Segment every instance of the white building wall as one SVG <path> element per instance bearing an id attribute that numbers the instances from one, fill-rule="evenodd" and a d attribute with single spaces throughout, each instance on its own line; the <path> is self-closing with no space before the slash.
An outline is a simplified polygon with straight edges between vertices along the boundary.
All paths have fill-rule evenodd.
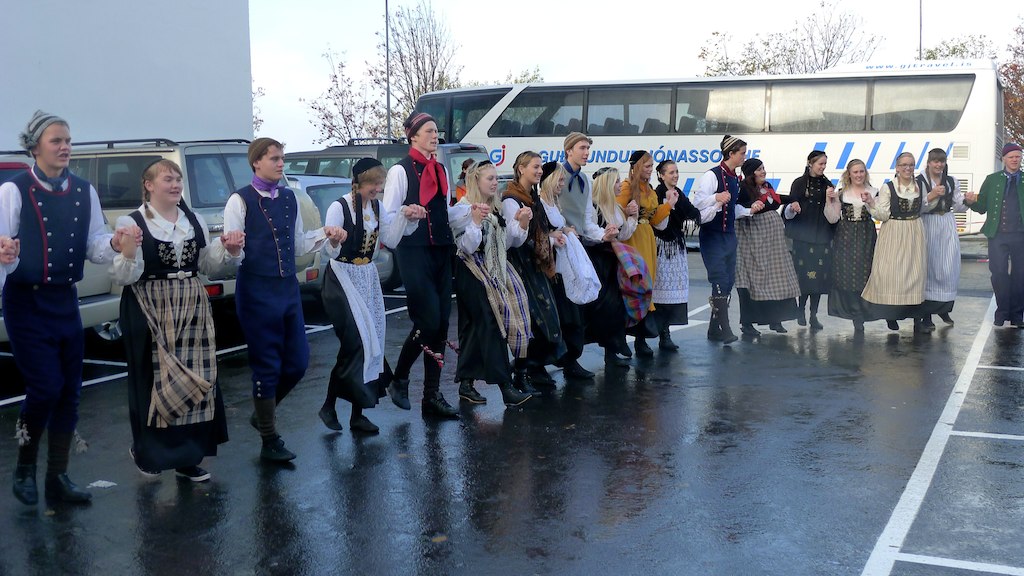
<path id="1" fill-rule="evenodd" d="M 37 108 L 65 117 L 70 124 L 74 141 L 162 137 L 177 140 L 228 138 L 253 138 L 248 0 L 2 0 L 3 22 L 0 37 L 0 151 L 18 148 L 17 135 Z"/>

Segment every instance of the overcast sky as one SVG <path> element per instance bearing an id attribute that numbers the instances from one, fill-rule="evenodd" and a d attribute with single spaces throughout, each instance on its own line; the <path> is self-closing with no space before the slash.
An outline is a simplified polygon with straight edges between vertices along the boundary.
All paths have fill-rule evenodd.
<path id="1" fill-rule="evenodd" d="M 545 82 L 570 81 L 675 78 L 701 75 L 705 69 L 696 56 L 713 31 L 729 31 L 739 45 L 752 34 L 775 34 L 782 43 L 798 19 L 809 18 L 818 6 L 812 2 L 734 0 L 728 3 L 700 1 L 627 3 L 596 0 L 585 2 L 454 0 L 433 0 L 433 9 L 448 25 L 457 48 L 456 62 L 463 67 L 460 80 L 485 82 L 504 79 L 508 73 L 539 67 Z M 311 124 L 309 106 L 298 99 L 313 100 L 328 88 L 330 66 L 322 54 L 332 52 L 345 61 L 357 85 L 368 61 L 376 60 L 377 31 L 384 30 L 384 0 L 295 0 L 285 3 L 275 0 L 250 0 L 250 35 L 254 86 L 263 88 L 266 95 L 256 100 L 264 123 L 258 135 L 272 136 L 285 142 L 290 152 L 317 148 L 318 130 Z M 923 46 L 927 48 L 959 35 L 986 35 L 1002 56 L 1024 11 L 1023 4 L 992 0 L 974 0 L 963 4 L 934 0 L 839 0 L 839 11 L 856 11 L 867 31 L 883 38 L 872 61 L 903 62 L 917 58 L 919 39 L 919 5 L 923 6 Z M 399 6 L 415 6 L 415 0 L 388 0 L 392 12 Z"/>

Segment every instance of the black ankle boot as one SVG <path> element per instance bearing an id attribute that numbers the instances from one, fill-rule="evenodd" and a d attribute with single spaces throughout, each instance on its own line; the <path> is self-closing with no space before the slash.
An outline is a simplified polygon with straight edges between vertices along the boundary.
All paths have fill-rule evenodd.
<path id="1" fill-rule="evenodd" d="M 398 407 L 404 410 L 411 410 L 411 405 L 408 394 L 409 382 L 409 378 L 400 378 L 394 377 L 387 387 L 387 391 L 393 403 Z"/>
<path id="2" fill-rule="evenodd" d="M 38 502 L 38 491 L 36 481 L 36 464 L 18 464 L 14 472 L 13 491 L 14 496 L 21 502 L 27 505 L 36 505 Z"/>
<path id="3" fill-rule="evenodd" d="M 514 389 L 529 396 L 533 396 L 538 394 L 538 391 L 532 386 L 532 380 L 526 367 L 518 367 L 514 370 L 512 385 Z"/>
<path id="4" fill-rule="evenodd" d="M 503 383 L 498 385 L 502 395 L 503 401 L 506 406 L 517 406 L 522 404 L 531 398 L 532 398 L 532 394 L 523 393 L 518 391 L 514 388 L 512 383 Z"/>
<path id="5" fill-rule="evenodd" d="M 435 391 L 431 393 L 427 393 L 423 399 L 421 406 L 421 412 L 423 416 L 430 417 L 436 417 L 446 419 L 459 419 L 458 411 L 450 405 L 439 391 Z"/>
<path id="6" fill-rule="evenodd" d="M 281 463 L 290 461 L 296 458 L 296 454 L 293 453 L 286 448 L 283 441 L 279 435 L 275 434 L 273 436 L 263 437 L 260 457 L 264 460 Z"/>
<path id="7" fill-rule="evenodd" d="M 823 330 L 823 325 L 819 321 L 815 312 L 810 315 L 810 328 L 813 330 Z"/>
<path id="8" fill-rule="evenodd" d="M 672 352 L 677 351 L 680 347 L 672 341 L 670 331 L 666 326 L 659 334 L 659 349 Z"/>
<path id="9" fill-rule="evenodd" d="M 742 334 L 753 337 L 761 336 L 761 332 L 755 328 L 753 324 L 749 323 L 741 323 L 741 330 Z"/>
<path id="10" fill-rule="evenodd" d="M 460 382 L 458 394 L 461 399 L 473 404 L 485 404 L 487 400 L 475 389 L 473 380 L 465 379 Z"/>
<path id="11" fill-rule="evenodd" d="M 88 492 L 79 488 L 71 481 L 66 473 L 54 474 L 47 473 L 45 484 L 45 494 L 48 500 L 69 503 L 85 503 L 91 501 L 92 495 Z"/>
<path id="12" fill-rule="evenodd" d="M 731 344 L 739 339 L 732 331 L 730 326 L 728 313 L 729 307 L 729 295 L 713 297 L 714 301 L 715 315 L 718 320 L 721 341 L 726 345 Z"/>
<path id="13" fill-rule="evenodd" d="M 637 336 L 634 342 L 634 346 L 635 352 L 638 357 L 653 357 L 653 351 L 647 343 L 644 337 Z"/>

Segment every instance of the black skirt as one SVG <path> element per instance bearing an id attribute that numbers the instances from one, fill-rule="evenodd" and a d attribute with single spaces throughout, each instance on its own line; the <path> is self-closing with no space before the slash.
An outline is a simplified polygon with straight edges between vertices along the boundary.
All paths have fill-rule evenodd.
<path id="1" fill-rule="evenodd" d="M 811 243 L 793 240 L 792 245 L 793 260 L 800 287 L 801 294 L 828 294 L 831 288 L 832 260 L 832 251 L 830 243 Z"/>
<path id="2" fill-rule="evenodd" d="M 752 300 L 749 289 L 745 288 L 737 288 L 740 306 L 740 324 L 752 324 L 767 325 L 795 319 L 799 316 L 800 311 L 795 298 L 790 298 L 778 300 Z"/>
<path id="3" fill-rule="evenodd" d="M 833 285 L 828 298 L 828 315 L 858 321 L 871 321 L 877 319 L 861 295 L 870 275 L 877 235 L 873 220 L 852 221 L 843 219 L 838 223 L 833 241 Z"/>
<path id="4" fill-rule="evenodd" d="M 585 339 L 587 343 L 597 343 L 603 347 L 613 346 L 625 338 L 626 329 L 626 309 L 618 283 L 618 272 L 619 262 L 609 243 L 604 243 L 594 246 L 587 246 L 586 250 L 601 283 L 601 288 L 595 301 L 579 306 L 585 327 Z"/>
<path id="5" fill-rule="evenodd" d="M 468 380 L 480 380 L 490 384 L 511 383 L 511 369 L 507 339 L 502 337 L 500 328 L 489 303 L 486 290 L 461 259 L 455 265 L 455 288 L 457 296 L 459 352 L 455 377 L 457 381 Z"/>
<path id="6" fill-rule="evenodd" d="M 329 265 L 325 272 L 322 287 L 322 298 L 323 306 L 334 327 L 335 333 L 339 340 L 339 348 L 335 365 L 331 370 L 328 386 L 328 395 L 335 398 L 341 398 L 363 409 L 374 407 L 386 393 L 386 388 L 393 376 L 386 359 L 384 361 L 384 370 L 380 377 L 369 382 L 364 382 L 364 358 L 363 347 L 357 325 L 352 314 L 347 295 Z"/>
<path id="7" fill-rule="evenodd" d="M 154 376 L 152 355 L 153 351 L 152 335 L 145 317 L 131 288 L 126 286 L 122 292 L 120 308 L 120 325 L 122 329 L 128 368 L 127 380 L 130 422 L 133 438 L 133 447 L 137 465 L 146 470 L 157 471 L 188 467 L 198 465 L 205 457 L 217 455 L 217 446 L 228 441 L 228 436 L 223 399 L 219 387 L 215 387 L 213 420 L 200 423 L 162 428 L 151 427 L 147 425 Z"/>
<path id="8" fill-rule="evenodd" d="M 563 356 L 566 351 L 561 330 L 558 307 L 551 281 L 537 266 L 532 256 L 532 249 L 528 244 L 508 251 L 508 260 L 519 274 L 529 295 L 529 306 L 531 317 L 531 330 L 532 336 L 529 343 L 529 357 L 532 362 L 543 364 L 552 364 Z"/>

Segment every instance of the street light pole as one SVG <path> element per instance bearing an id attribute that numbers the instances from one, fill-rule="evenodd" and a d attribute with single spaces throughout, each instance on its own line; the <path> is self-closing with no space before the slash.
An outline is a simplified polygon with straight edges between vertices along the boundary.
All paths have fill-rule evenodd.
<path id="1" fill-rule="evenodd" d="M 919 55 L 918 59 L 921 60 L 923 59 L 923 0 L 919 0 Z"/>
<path id="2" fill-rule="evenodd" d="M 390 58 L 389 37 L 390 33 L 389 16 L 388 0 L 385 0 L 385 8 L 386 12 L 385 17 L 386 26 L 385 33 L 386 61 L 386 104 L 387 126 L 387 137 L 391 138 L 393 134 L 392 129 L 391 99 L 390 88 Z"/>

